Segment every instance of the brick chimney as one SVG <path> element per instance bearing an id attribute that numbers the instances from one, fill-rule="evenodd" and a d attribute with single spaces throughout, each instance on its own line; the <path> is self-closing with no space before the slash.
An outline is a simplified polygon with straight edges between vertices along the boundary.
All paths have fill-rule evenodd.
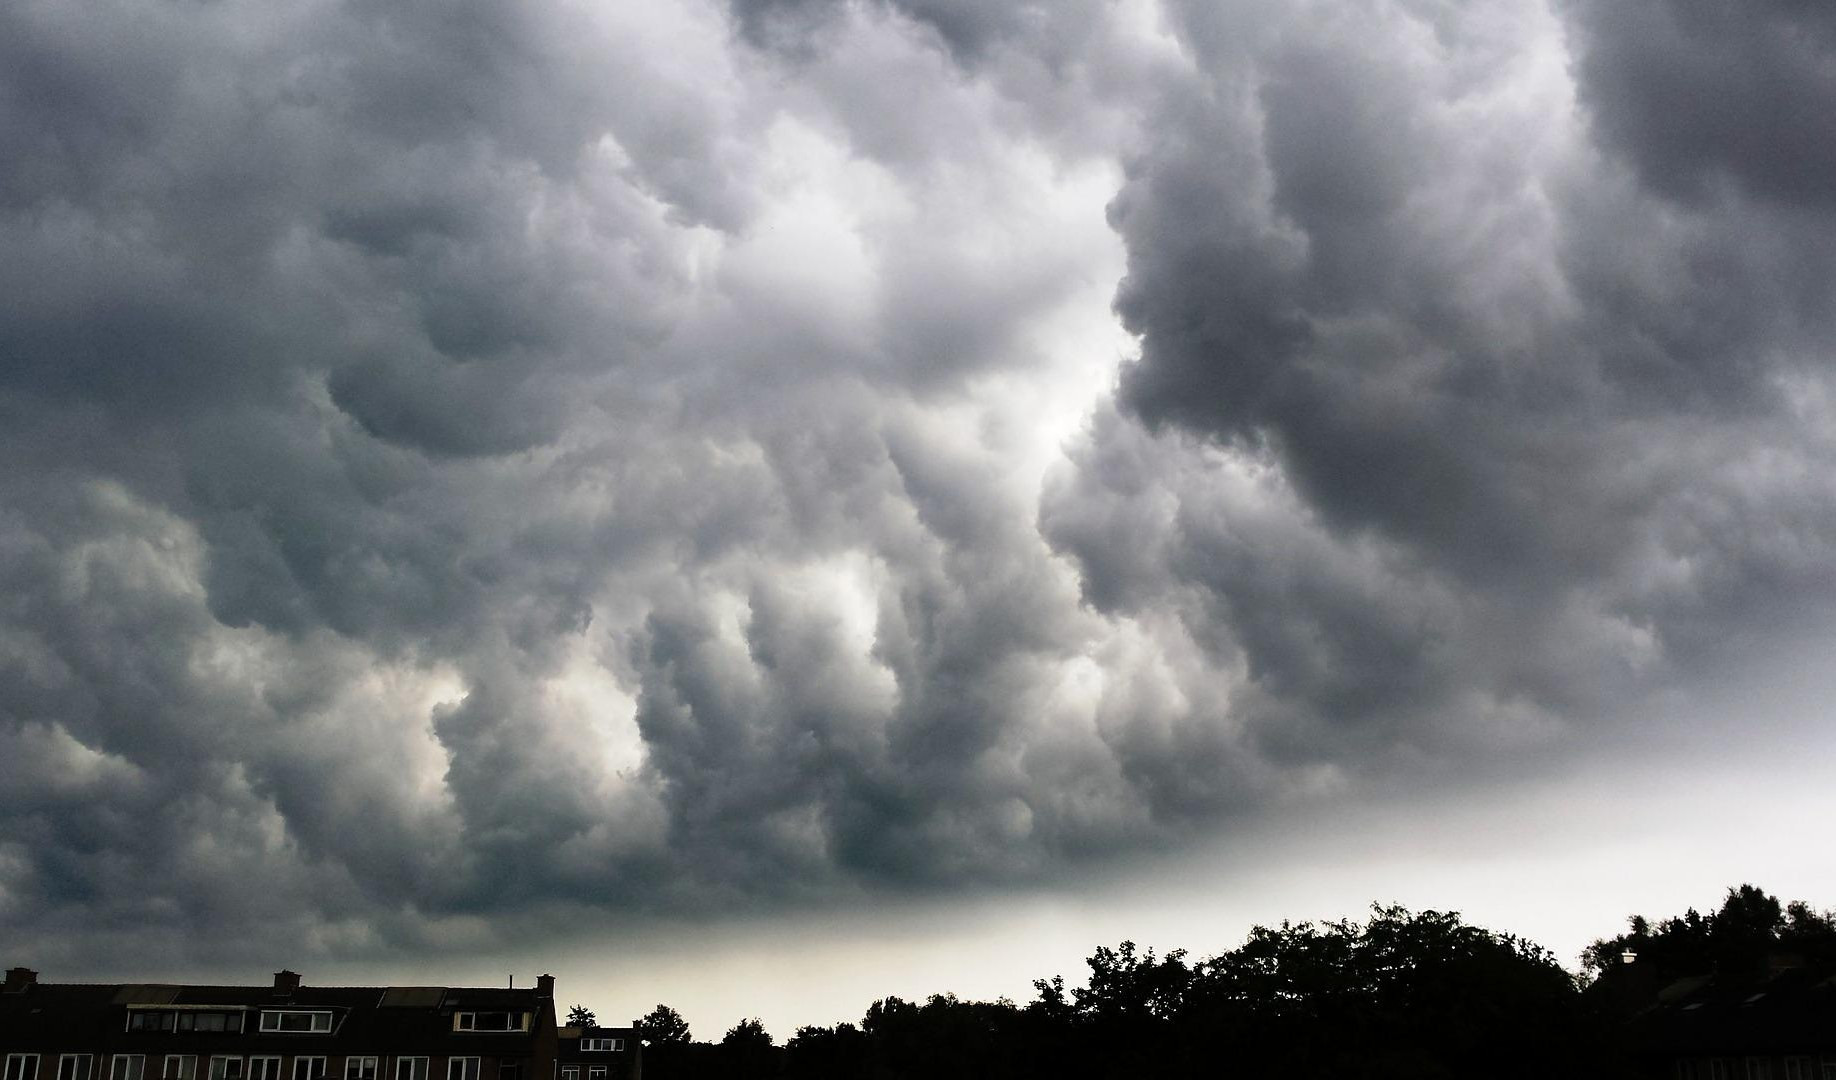
<path id="1" fill-rule="evenodd" d="M 552 999 L 554 995 L 555 976 L 546 973 L 539 976 L 536 981 L 537 997 L 543 999 Z"/>
<path id="2" fill-rule="evenodd" d="M 275 973 L 273 987 L 275 996 L 290 996 L 299 989 L 301 982 L 301 975 L 288 969 L 284 969 Z"/>
<path id="3" fill-rule="evenodd" d="M 22 993 L 36 982 L 37 972 L 31 969 L 21 966 L 8 969 L 5 974 L 4 993 Z"/>

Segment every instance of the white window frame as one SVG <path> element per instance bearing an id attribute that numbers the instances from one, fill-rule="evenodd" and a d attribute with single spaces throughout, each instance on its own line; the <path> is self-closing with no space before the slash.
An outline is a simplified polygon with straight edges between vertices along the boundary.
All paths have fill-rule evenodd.
<path id="1" fill-rule="evenodd" d="M 124 1030 L 159 1031 L 170 1033 L 176 1029 L 176 1013 L 170 1010 L 147 1008 L 128 1008 L 126 1017 Z M 135 1017 L 150 1017 L 157 1018 L 153 1027 L 134 1028 Z M 170 1026 L 158 1022 L 158 1020 L 168 1020 L 172 1022 Z"/>
<path id="2" fill-rule="evenodd" d="M 333 1012 L 329 1010 L 299 1009 L 263 1009 L 259 1017 L 258 1030 L 263 1033 L 294 1034 L 329 1034 L 333 1026 Z M 282 1017 L 304 1016 L 309 1018 L 308 1027 L 304 1029 L 282 1027 L 280 1022 Z"/>
<path id="3" fill-rule="evenodd" d="M 609 1066 L 603 1065 L 593 1065 L 588 1067 L 588 1080 L 607 1080 L 609 1073 Z"/>
<path id="4" fill-rule="evenodd" d="M 245 1059 L 239 1055 L 210 1055 L 207 1076 L 208 1080 L 246 1080 L 247 1072 Z M 230 1068 L 233 1063 L 236 1072 L 231 1073 Z"/>
<path id="5" fill-rule="evenodd" d="M 311 1055 L 307 1056 L 295 1056 L 293 1060 L 292 1080 L 324 1080 L 326 1075 L 327 1059 L 324 1055 Z M 317 1068 L 316 1073 L 311 1067 L 316 1064 Z"/>
<path id="6" fill-rule="evenodd" d="M 581 1072 L 581 1068 L 578 1064 L 558 1065 L 559 1073 L 559 1080 L 580 1080 Z"/>
<path id="7" fill-rule="evenodd" d="M 251 1055 L 248 1059 L 244 1074 L 246 1080 L 282 1080 L 282 1057 L 278 1055 Z"/>
<path id="8" fill-rule="evenodd" d="M 176 1018 L 175 1029 L 180 1032 L 200 1034 L 242 1034 L 244 1030 L 244 1012 L 240 1009 L 211 1008 L 205 1009 L 178 1011 Z M 223 1017 L 223 1028 L 214 1030 L 196 1027 L 197 1020 L 203 1016 Z"/>
<path id="9" fill-rule="evenodd" d="M 379 1056 L 371 1055 L 348 1055 L 345 1059 L 343 1076 L 347 1080 L 380 1080 Z"/>
<path id="10" fill-rule="evenodd" d="M 454 1012 L 454 1032 L 497 1034 L 529 1031 L 529 1014 L 512 1010 L 478 1010 Z M 478 1016 L 505 1016 L 509 1022 L 507 1027 L 477 1027 Z"/>
<path id="11" fill-rule="evenodd" d="M 430 1058 L 423 1056 L 400 1056 L 395 1059 L 394 1080 L 428 1080 L 430 1068 Z M 406 1075 L 404 1071 L 405 1065 L 407 1069 Z"/>
<path id="12" fill-rule="evenodd" d="M 481 1058 L 477 1057 L 452 1056 L 448 1058 L 447 1075 L 447 1080 L 479 1080 Z"/>
<path id="13" fill-rule="evenodd" d="M 4 1080 L 37 1080 L 41 1055 L 34 1053 L 12 1053 L 6 1055 L 3 1074 Z"/>
<path id="14" fill-rule="evenodd" d="M 164 1059 L 161 1076 L 162 1080 L 197 1080 L 197 1054 L 168 1054 Z M 179 1069 L 175 1074 L 170 1070 L 174 1062 L 178 1063 Z"/>
<path id="15" fill-rule="evenodd" d="M 94 1080 L 94 1053 L 66 1053 L 59 1056 L 58 1065 L 57 1080 Z M 69 1075 L 66 1075 L 66 1064 L 78 1067 L 72 1069 Z"/>
<path id="16" fill-rule="evenodd" d="M 145 1054 L 116 1054 L 111 1056 L 109 1080 L 145 1080 Z M 121 1067 L 124 1063 L 128 1066 L 124 1073 Z"/>

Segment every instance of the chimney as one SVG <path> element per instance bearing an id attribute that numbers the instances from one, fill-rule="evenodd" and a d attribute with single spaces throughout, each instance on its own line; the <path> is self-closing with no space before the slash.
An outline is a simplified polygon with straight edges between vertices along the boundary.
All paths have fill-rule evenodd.
<path id="1" fill-rule="evenodd" d="M 5 974 L 4 987 L 4 993 L 22 993 L 36 983 L 37 971 L 21 966 L 8 969 Z"/>
<path id="2" fill-rule="evenodd" d="M 554 993 L 555 977 L 546 973 L 537 977 L 536 983 L 537 995 L 539 999 L 553 999 Z"/>
<path id="3" fill-rule="evenodd" d="M 273 987 L 275 996 L 290 996 L 299 989 L 301 982 L 301 975 L 288 969 L 284 969 L 275 973 Z"/>

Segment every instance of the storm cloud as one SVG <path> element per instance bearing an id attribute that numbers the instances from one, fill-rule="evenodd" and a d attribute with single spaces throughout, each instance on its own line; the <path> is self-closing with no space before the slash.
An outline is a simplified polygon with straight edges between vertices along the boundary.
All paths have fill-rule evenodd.
<path id="1" fill-rule="evenodd" d="M 511 931 L 649 911 L 729 912 L 1044 880 L 1129 851 L 1172 849 L 1305 800 L 1478 769 L 1528 777 L 1588 753 L 1626 705 L 1830 623 L 1836 516 L 1830 383 L 1836 24 L 1815 4 L 1776 2 L 1745 18 L 1711 2 L 1177 4 L 752 3 L 667 5 L 310 3 L 287 9 L 118 0 L 10 5 L 0 19 L 0 543 L 0 927 L 47 942 L 41 963 L 245 958 L 267 941 L 330 957 L 482 947 Z"/>

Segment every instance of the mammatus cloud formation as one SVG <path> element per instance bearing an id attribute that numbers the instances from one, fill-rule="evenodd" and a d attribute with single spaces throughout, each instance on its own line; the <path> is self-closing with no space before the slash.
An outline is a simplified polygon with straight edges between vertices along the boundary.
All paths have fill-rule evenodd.
<path id="1" fill-rule="evenodd" d="M 0 927 L 47 942 L 43 964 L 243 956 L 275 940 L 325 956 L 479 947 L 504 932 L 496 917 L 817 904 L 864 893 L 1039 880 L 1122 850 L 1175 845 L 1275 806 L 1394 780 L 1584 755 L 1618 706 L 1832 618 L 1832 389 L 1836 24 L 1819 6 L 1778 0 L 1743 15 L 1701 0 L 995 5 L 928 1 L 647 5 L 26 3 L 0 14 L 0 453 Z"/>

